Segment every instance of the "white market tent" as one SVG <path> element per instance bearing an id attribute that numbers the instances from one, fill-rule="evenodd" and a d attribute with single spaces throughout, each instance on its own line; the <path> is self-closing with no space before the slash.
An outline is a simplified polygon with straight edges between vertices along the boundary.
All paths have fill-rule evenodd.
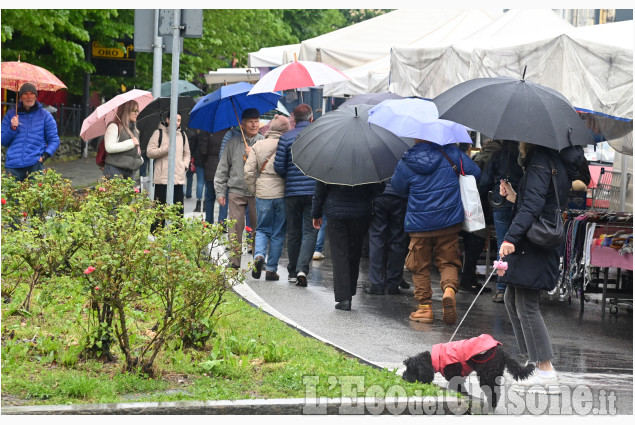
<path id="1" fill-rule="evenodd" d="M 421 25 L 415 38 L 408 40 L 402 40 L 401 44 L 407 45 L 411 47 L 421 47 L 427 44 L 450 43 L 464 38 L 478 29 L 490 23 L 502 14 L 502 12 L 477 9 L 469 9 L 455 15 L 446 16 L 433 14 L 425 20 L 425 25 Z M 340 97 L 368 93 L 388 91 L 390 64 L 390 50 L 386 50 L 384 55 L 378 59 L 345 71 L 351 80 L 324 86 L 324 96 Z"/>
<path id="2" fill-rule="evenodd" d="M 290 62 L 289 57 L 293 60 L 293 53 L 299 53 L 300 44 L 293 44 L 291 45 L 287 45 L 262 48 L 257 52 L 248 53 L 248 66 L 252 68 L 272 68 L 280 66 Z"/>
<path id="3" fill-rule="evenodd" d="M 478 48 L 487 48 L 496 43 L 502 43 L 511 46 L 551 39 L 575 28 L 549 9 L 537 10 L 510 10 L 488 25 L 458 41 L 418 47 L 394 46 L 391 51 L 390 85 L 392 91 L 402 96 L 417 96 L 425 98 L 433 98 L 448 89 L 471 78 L 472 52 Z"/>

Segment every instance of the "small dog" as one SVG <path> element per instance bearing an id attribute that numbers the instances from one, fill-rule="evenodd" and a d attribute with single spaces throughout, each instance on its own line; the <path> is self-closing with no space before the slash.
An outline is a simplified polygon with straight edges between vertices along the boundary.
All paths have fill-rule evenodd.
<path id="1" fill-rule="evenodd" d="M 445 379 L 457 385 L 453 389 L 459 392 L 464 384 L 464 377 L 476 370 L 480 386 L 487 396 L 490 405 L 495 409 L 500 395 L 500 387 L 496 379 L 502 376 L 505 369 L 517 380 L 525 379 L 531 375 L 535 367 L 532 363 L 524 367 L 497 346 L 502 345 L 490 335 L 484 334 L 478 337 L 460 341 L 434 345 L 431 352 L 426 351 L 408 358 L 404 362 L 406 369 L 402 376 L 405 381 L 413 382 L 429 383 L 433 381 L 435 372 L 441 373 Z"/>

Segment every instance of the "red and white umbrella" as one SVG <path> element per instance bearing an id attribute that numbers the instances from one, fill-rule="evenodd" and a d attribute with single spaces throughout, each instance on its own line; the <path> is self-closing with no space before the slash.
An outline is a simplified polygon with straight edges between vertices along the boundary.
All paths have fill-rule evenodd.
<path id="1" fill-rule="evenodd" d="M 39 66 L 25 62 L 17 61 L 12 62 L 3 62 L 0 64 L 1 74 L 1 87 L 17 92 L 22 84 L 27 83 L 33 84 L 37 90 L 46 91 L 58 91 L 56 90 L 67 88 L 65 84 L 49 71 Z"/>
<path id="2" fill-rule="evenodd" d="M 307 87 L 313 87 L 349 80 L 351 79 L 340 71 L 330 65 L 318 62 L 308 61 L 297 61 L 278 67 L 264 75 L 260 80 L 250 91 L 249 94 L 263 93 Z"/>
<path id="3" fill-rule="evenodd" d="M 132 90 L 116 96 L 107 102 L 96 108 L 94 112 L 83 121 L 80 133 L 80 137 L 85 141 L 104 135 L 108 124 L 115 120 L 116 111 L 119 106 L 129 101 L 133 100 L 138 103 L 140 111 L 148 105 L 153 99 L 151 92 L 137 89 Z"/>

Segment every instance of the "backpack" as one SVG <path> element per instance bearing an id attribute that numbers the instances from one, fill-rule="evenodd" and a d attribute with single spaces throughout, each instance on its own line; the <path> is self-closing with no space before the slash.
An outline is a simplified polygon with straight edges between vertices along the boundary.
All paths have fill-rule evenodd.
<path id="1" fill-rule="evenodd" d="M 181 135 L 182 133 L 183 146 L 185 146 L 186 141 L 186 137 L 184 132 L 183 129 L 180 129 Z M 162 136 L 163 132 L 161 130 L 160 132 L 158 142 L 158 149 L 161 145 L 162 141 Z"/>
<path id="2" fill-rule="evenodd" d="M 105 166 L 105 162 L 107 155 L 107 153 L 105 149 L 105 143 L 104 138 L 102 138 L 99 143 L 98 145 L 96 157 L 96 163 L 98 167 L 102 168 Z"/>

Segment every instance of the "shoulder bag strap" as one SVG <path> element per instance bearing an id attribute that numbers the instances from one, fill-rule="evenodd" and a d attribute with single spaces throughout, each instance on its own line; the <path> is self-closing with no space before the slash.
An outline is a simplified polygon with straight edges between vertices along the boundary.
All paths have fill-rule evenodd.
<path id="1" fill-rule="evenodd" d="M 276 152 L 276 150 L 274 150 L 274 151 L 264 162 L 260 170 L 260 172 L 261 174 L 264 170 L 268 162 L 275 156 Z"/>
<path id="2" fill-rule="evenodd" d="M 451 165 L 457 176 L 458 178 L 460 175 L 460 173 L 457 167 L 446 153 L 441 149 L 436 149 L 441 153 L 442 153 L 447 160 Z"/>
<path id="3" fill-rule="evenodd" d="M 557 184 L 556 180 L 557 170 L 553 163 L 552 158 L 549 157 L 548 159 L 551 169 L 551 173 L 552 181 L 554 188 L 556 198 L 558 206 L 558 208 L 561 212 L 561 209 L 558 192 Z"/>

